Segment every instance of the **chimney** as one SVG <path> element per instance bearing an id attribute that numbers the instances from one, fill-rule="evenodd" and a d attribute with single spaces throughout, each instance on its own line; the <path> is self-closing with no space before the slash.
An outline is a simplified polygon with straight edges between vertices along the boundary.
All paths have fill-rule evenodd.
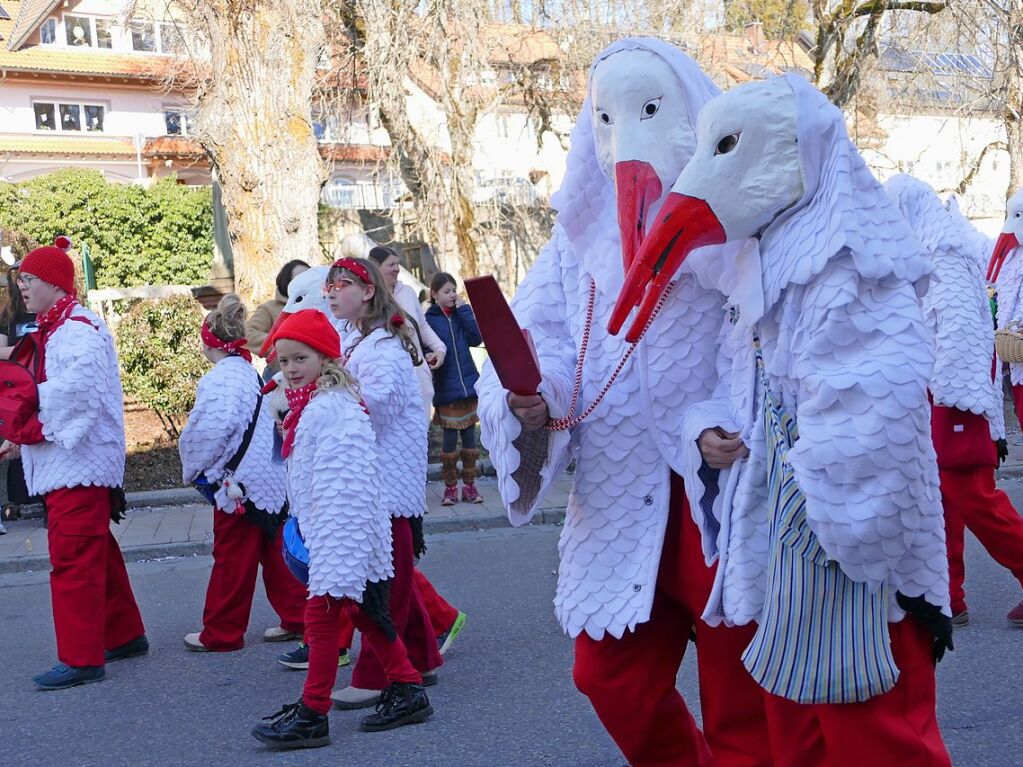
<path id="1" fill-rule="evenodd" d="M 758 20 L 745 24 L 744 28 L 750 51 L 756 53 L 763 49 L 765 41 L 762 23 Z"/>

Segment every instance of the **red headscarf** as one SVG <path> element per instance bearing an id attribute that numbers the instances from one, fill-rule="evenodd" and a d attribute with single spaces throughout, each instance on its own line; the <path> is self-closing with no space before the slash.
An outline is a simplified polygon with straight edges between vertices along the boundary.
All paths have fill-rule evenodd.
<path id="1" fill-rule="evenodd" d="M 341 258 L 333 263 L 334 267 L 342 268 L 352 273 L 362 281 L 365 285 L 371 285 L 372 281 L 369 272 L 364 265 L 351 258 Z"/>
<path id="2" fill-rule="evenodd" d="M 247 339 L 243 337 L 232 341 L 225 341 L 216 336 L 209 327 L 207 319 L 204 319 L 201 328 L 201 337 L 203 342 L 207 347 L 225 351 L 231 356 L 240 356 L 248 362 L 252 363 L 252 355 L 246 347 L 247 343 Z"/>

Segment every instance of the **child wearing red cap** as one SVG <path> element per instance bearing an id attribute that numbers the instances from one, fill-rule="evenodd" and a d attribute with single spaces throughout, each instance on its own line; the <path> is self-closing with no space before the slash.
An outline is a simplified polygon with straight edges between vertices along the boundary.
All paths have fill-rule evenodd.
<path id="1" fill-rule="evenodd" d="M 106 663 L 148 653 L 149 646 L 121 553 L 108 525 L 111 519 L 119 519 L 124 505 L 122 486 L 125 458 L 122 391 L 113 339 L 100 318 L 76 302 L 73 265 L 66 251 L 71 242 L 60 237 L 54 246 L 34 249 L 22 260 L 17 281 L 28 311 L 37 313 L 39 329 L 33 335 L 43 365 L 37 376 L 38 411 L 4 428 L 15 427 L 29 492 L 44 497 L 48 513 L 48 546 L 52 567 L 50 582 L 59 664 L 32 679 L 40 689 L 55 690 L 103 680 Z M 17 454 L 19 447 L 6 440 L 0 450 L 0 459 Z M 35 369 L 35 362 L 23 359 L 16 348 L 14 358 Z"/>
<path id="2" fill-rule="evenodd" d="M 336 676 L 340 632 L 347 615 L 363 635 L 363 655 L 372 653 L 384 667 L 387 683 L 378 712 L 365 718 L 361 726 L 364 731 L 379 731 L 426 720 L 433 712 L 418 672 L 411 664 L 388 608 L 388 594 L 394 574 L 388 509 L 381 502 L 377 441 L 354 379 L 339 365 L 340 339 L 328 320 L 319 310 L 303 310 L 287 318 L 275 332 L 273 341 L 284 379 L 290 410 L 283 424 L 285 434 L 282 453 L 287 463 L 287 484 L 290 512 L 298 523 L 308 552 L 308 600 L 305 613 L 306 638 L 309 645 L 309 669 L 300 701 L 287 705 L 252 730 L 254 737 L 276 749 L 307 748 L 329 744 L 328 713 L 331 705 L 330 692 Z"/>
<path id="3" fill-rule="evenodd" d="M 391 514 L 394 575 L 389 607 L 397 630 L 402 637 L 412 662 L 430 684 L 436 681 L 435 670 L 443 664 L 434 630 L 421 595 L 414 582 L 414 557 L 425 550 L 422 532 L 422 518 L 426 505 L 425 496 L 427 457 L 426 421 L 420 388 L 414 372 L 414 363 L 418 358 L 413 335 L 375 263 L 365 259 L 344 258 L 332 264 L 325 288 L 329 308 L 334 317 L 346 322 L 342 349 L 347 370 L 357 379 L 362 397 L 367 403 L 379 454 L 390 470 L 381 480 L 381 504 Z M 377 704 L 387 683 L 380 660 L 371 652 L 361 652 L 349 686 L 333 693 L 334 704 L 341 709 L 357 709 Z"/>
<path id="4" fill-rule="evenodd" d="M 260 564 L 267 598 L 280 618 L 280 626 L 268 629 L 263 636 L 268 641 L 284 641 L 303 634 L 306 591 L 291 575 L 282 559 L 281 544 L 286 498 L 284 465 L 274 459 L 274 418 L 268 403 L 260 394 L 262 383 L 252 364 L 245 331 L 246 309 L 237 295 L 228 293 L 204 321 L 201 330 L 204 355 L 214 366 L 198 383 L 195 404 L 178 442 L 185 484 L 190 484 L 201 478 L 214 498 L 214 562 L 207 590 L 202 631 L 185 635 L 185 648 L 196 652 L 237 650 L 243 646 Z"/>

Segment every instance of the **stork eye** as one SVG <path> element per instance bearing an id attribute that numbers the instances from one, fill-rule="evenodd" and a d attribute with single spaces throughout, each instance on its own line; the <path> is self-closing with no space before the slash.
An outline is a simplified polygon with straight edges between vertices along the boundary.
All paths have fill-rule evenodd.
<path id="1" fill-rule="evenodd" d="M 715 155 L 727 154 L 735 149 L 740 138 L 741 132 L 736 132 L 720 139 L 715 149 Z"/>
<path id="2" fill-rule="evenodd" d="M 659 110 L 662 97 L 649 100 L 645 103 L 642 110 L 641 120 L 651 119 Z"/>
<path id="3" fill-rule="evenodd" d="M 296 303 L 301 303 L 303 300 L 303 296 L 297 296 L 295 300 Z"/>
<path id="4" fill-rule="evenodd" d="M 612 120 L 608 112 L 604 111 L 598 111 L 598 118 L 603 124 L 607 125 L 612 124 Z"/>

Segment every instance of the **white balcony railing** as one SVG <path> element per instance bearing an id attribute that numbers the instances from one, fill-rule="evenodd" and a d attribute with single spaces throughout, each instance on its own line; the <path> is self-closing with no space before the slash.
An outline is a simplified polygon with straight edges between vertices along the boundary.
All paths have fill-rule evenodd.
<path id="1" fill-rule="evenodd" d="M 322 189 L 321 200 L 324 204 L 332 208 L 351 209 L 384 210 L 394 207 L 403 190 L 401 185 L 345 184 L 329 183 Z"/>

